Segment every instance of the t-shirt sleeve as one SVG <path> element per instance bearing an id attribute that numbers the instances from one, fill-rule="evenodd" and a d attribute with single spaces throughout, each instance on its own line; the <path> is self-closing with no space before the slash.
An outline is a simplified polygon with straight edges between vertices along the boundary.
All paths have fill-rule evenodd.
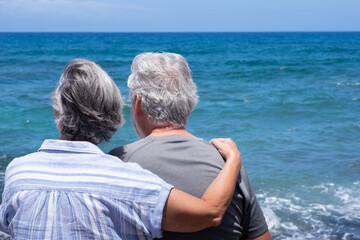
<path id="1" fill-rule="evenodd" d="M 259 236 L 266 232 L 268 228 L 266 221 L 259 203 L 255 195 L 254 191 L 244 168 L 241 168 L 241 176 L 242 182 L 240 187 L 244 194 L 245 199 L 244 220 L 245 225 L 244 229 L 248 229 L 243 233 L 244 239 L 250 238 L 254 238 Z"/>

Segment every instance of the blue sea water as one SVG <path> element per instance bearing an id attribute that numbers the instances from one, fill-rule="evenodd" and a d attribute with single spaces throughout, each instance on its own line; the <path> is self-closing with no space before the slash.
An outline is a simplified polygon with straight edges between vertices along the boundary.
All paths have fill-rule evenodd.
<path id="1" fill-rule="evenodd" d="M 128 93 L 126 82 L 133 56 L 146 51 L 167 51 L 182 54 L 190 64 L 200 97 L 199 103 L 189 119 L 188 130 L 197 136 L 209 140 L 216 137 L 230 137 L 236 142 L 242 154 L 243 162 L 263 210 L 274 239 L 360 239 L 360 32 L 337 32 L 331 33 L 0 33 L 0 189 L 3 189 L 4 170 L 11 159 L 37 150 L 45 138 L 60 138 L 55 125 L 49 94 L 54 88 L 67 61 L 80 57 L 95 61 L 103 67 L 115 81 L 126 100 Z M 129 118 L 130 108 L 127 100 L 124 112 L 127 122 L 115 135 L 111 141 L 100 146 L 105 151 L 137 140 Z"/>

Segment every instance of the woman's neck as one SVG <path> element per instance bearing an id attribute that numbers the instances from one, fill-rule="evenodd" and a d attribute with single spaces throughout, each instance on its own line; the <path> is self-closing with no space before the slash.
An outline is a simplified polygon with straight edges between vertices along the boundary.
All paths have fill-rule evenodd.
<path id="1" fill-rule="evenodd" d="M 87 140 L 82 138 L 76 137 L 69 137 L 65 135 L 61 134 L 60 139 L 60 140 L 75 141 L 86 141 L 94 144 L 97 145 L 97 142 L 95 141 Z"/>

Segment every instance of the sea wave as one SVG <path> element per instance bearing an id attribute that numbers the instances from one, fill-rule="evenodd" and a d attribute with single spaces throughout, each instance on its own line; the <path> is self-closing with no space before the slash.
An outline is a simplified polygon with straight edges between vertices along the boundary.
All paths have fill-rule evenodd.
<path id="1" fill-rule="evenodd" d="M 325 183 L 311 187 L 307 186 L 303 186 L 303 190 L 308 194 L 316 196 L 312 200 L 309 196 L 305 197 L 293 193 L 288 196 L 271 196 L 268 194 L 259 194 L 258 198 L 261 205 L 271 233 L 274 239 L 360 239 L 360 186 L 359 182 L 354 182 L 351 186 L 346 187 L 332 183 Z"/>
<path id="2" fill-rule="evenodd" d="M 339 86 L 360 86 L 360 82 L 337 82 L 336 84 Z"/>

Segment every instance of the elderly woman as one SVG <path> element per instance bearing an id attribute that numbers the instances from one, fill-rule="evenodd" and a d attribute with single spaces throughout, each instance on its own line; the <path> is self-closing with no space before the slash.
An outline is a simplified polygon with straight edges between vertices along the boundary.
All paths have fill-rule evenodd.
<path id="1" fill-rule="evenodd" d="M 103 141 L 108 141 L 123 122 L 121 111 L 121 94 L 113 81 L 96 63 L 82 59 L 75 59 L 68 63 L 52 96 L 54 111 L 58 128 L 61 135 L 60 140 L 45 140 L 38 152 L 14 159 L 6 169 L 5 186 L 0 214 L 0 229 L 16 239 L 150 239 L 163 236 L 161 229 L 172 231 L 194 231 L 219 224 L 230 201 L 241 164 L 240 154 L 232 140 L 222 139 L 214 140 L 213 143 L 227 160 L 222 171 L 205 193 L 201 199 L 193 197 L 174 188 L 155 175 L 134 163 L 124 163 L 117 158 L 104 153 L 95 145 Z"/>

